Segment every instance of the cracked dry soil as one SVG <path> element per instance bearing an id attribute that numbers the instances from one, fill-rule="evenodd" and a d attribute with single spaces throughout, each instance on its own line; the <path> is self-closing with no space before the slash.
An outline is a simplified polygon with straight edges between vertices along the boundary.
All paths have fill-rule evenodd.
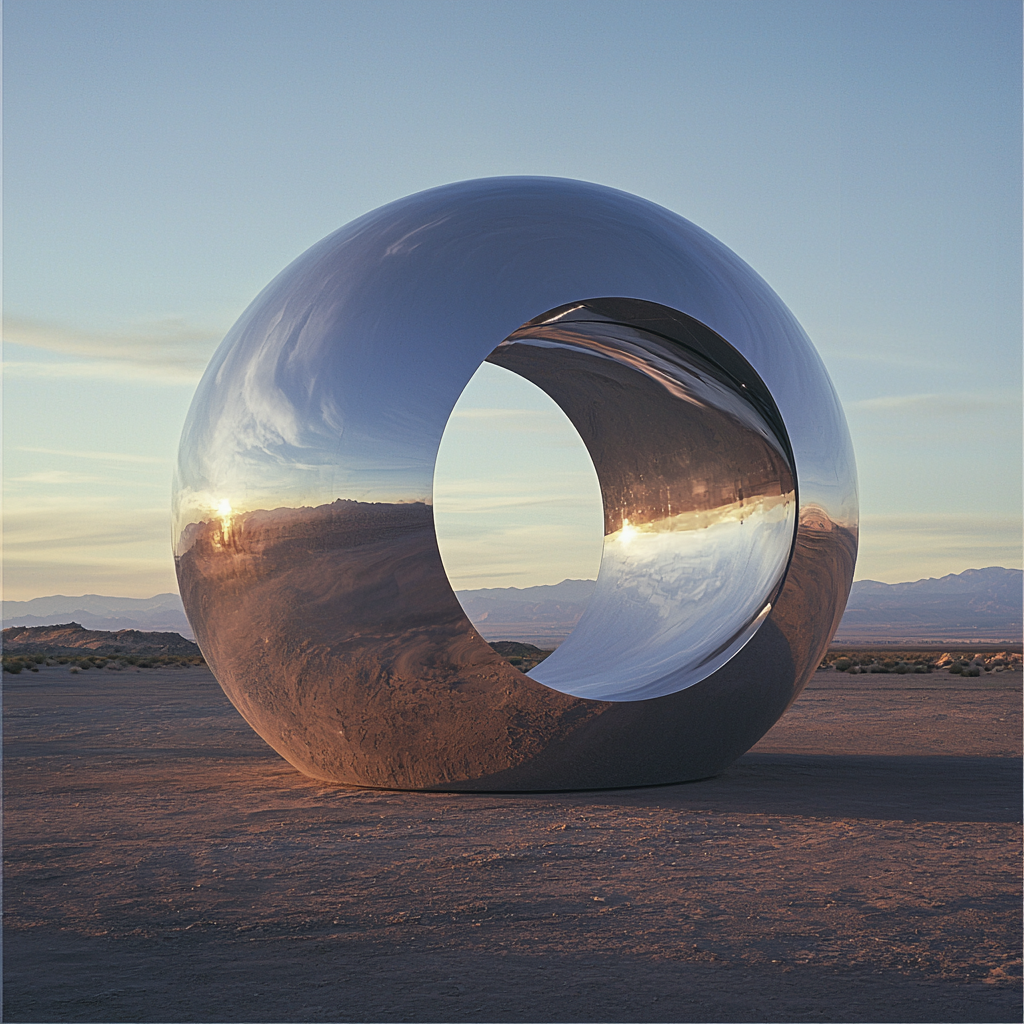
<path id="1" fill-rule="evenodd" d="M 247 728 L 205 669 L 69 672 L 56 667 L 5 678 L 5 872 L 4 1013 L 7 1021 L 1012 1021 L 1021 1019 L 1020 674 L 984 678 L 855 676 L 820 671 L 790 712 L 751 752 L 717 778 L 677 786 L 571 794 L 431 795 L 328 788 L 296 773 Z"/>

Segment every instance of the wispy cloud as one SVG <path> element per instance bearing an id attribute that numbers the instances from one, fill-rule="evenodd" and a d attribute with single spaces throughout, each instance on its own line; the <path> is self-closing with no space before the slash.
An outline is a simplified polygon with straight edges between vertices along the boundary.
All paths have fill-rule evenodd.
<path id="1" fill-rule="evenodd" d="M 578 526 L 547 523 L 541 528 L 490 525 L 480 533 L 470 530 L 456 534 L 438 529 L 439 546 L 446 572 L 455 590 L 482 587 L 525 586 L 555 583 L 567 578 L 595 578 L 600 567 L 603 539 L 600 523 L 596 531 L 580 530 Z"/>
<path id="2" fill-rule="evenodd" d="M 171 459 L 125 453 L 58 449 L 23 446 L 17 446 L 13 450 L 30 453 L 108 462 L 120 462 L 142 464 L 152 464 L 169 465 Z"/>
<path id="3" fill-rule="evenodd" d="M 39 471 L 23 475 L 7 478 L 11 482 L 33 483 L 47 485 L 59 485 L 89 483 L 95 483 L 103 480 L 103 478 L 95 475 L 77 473 L 61 470 L 51 470 L 49 471 Z"/>
<path id="4" fill-rule="evenodd" d="M 870 514 L 863 517 L 860 526 L 860 547 L 856 577 L 894 583 L 941 576 L 969 568 L 981 568 L 992 565 L 1019 568 L 1022 563 L 1021 522 L 1019 516 L 1006 514 L 922 513 Z"/>
<path id="5" fill-rule="evenodd" d="M 196 328 L 175 320 L 165 321 L 137 331 L 117 332 L 87 331 L 25 318 L 12 316 L 4 319 L 3 336 L 6 342 L 68 357 L 74 362 L 54 362 L 14 361 L 6 364 L 4 373 L 16 377 L 55 378 L 78 376 L 115 380 L 142 378 L 161 383 L 194 385 L 201 375 L 221 337 L 219 333 Z"/>
<path id="6" fill-rule="evenodd" d="M 933 339 L 914 332 L 895 331 L 879 326 L 872 330 L 830 329 L 824 326 L 812 333 L 815 348 L 827 363 L 847 362 L 864 366 L 903 368 L 919 370 L 956 372 L 959 368 L 955 362 L 945 358 L 937 357 Z"/>
<path id="7" fill-rule="evenodd" d="M 147 596 L 176 589 L 170 542 L 169 509 L 163 505 L 127 509 L 115 496 L 74 498 L 54 493 L 52 497 L 39 495 L 31 507 L 4 510 L 4 594 L 7 599 L 20 600 L 55 593 L 113 593 L 125 596 Z"/>
<path id="8" fill-rule="evenodd" d="M 853 412 L 901 412 L 926 413 L 947 416 L 1021 405 L 1020 396 L 1014 392 L 995 390 L 990 392 L 972 393 L 924 393 L 880 396 L 844 402 L 844 409 Z"/>
<path id="9" fill-rule="evenodd" d="M 496 408 L 456 407 L 452 414 L 452 418 L 472 420 L 485 420 L 492 421 L 506 418 L 513 419 L 518 422 L 531 419 L 550 417 L 553 413 L 548 410 L 505 408 Z"/>
<path id="10" fill-rule="evenodd" d="M 454 435 L 469 431 L 487 430 L 500 435 L 542 435 L 548 447 L 582 446 L 583 442 L 564 413 L 558 409 L 461 408 L 457 405 L 451 415 L 444 443 L 452 445 Z"/>
<path id="11" fill-rule="evenodd" d="M 828 363 L 847 362 L 880 366 L 899 367 L 922 370 L 931 370 L 956 369 L 949 362 L 937 363 L 933 360 L 907 353 L 905 349 L 905 343 L 894 341 L 891 350 L 833 345 L 816 340 L 816 347 L 823 360 Z"/>

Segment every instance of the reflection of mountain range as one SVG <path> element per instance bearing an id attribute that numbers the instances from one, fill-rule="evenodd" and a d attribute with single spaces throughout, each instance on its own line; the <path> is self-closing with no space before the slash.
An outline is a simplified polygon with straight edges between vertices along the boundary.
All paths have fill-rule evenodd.
<path id="1" fill-rule="evenodd" d="M 186 618 L 180 597 L 172 592 L 145 599 L 139 599 L 91 595 L 76 597 L 57 595 L 25 601 L 3 601 L 3 626 L 36 626 L 75 622 L 90 630 L 115 631 L 130 629 L 149 631 L 172 631 L 191 638 L 192 632 Z"/>

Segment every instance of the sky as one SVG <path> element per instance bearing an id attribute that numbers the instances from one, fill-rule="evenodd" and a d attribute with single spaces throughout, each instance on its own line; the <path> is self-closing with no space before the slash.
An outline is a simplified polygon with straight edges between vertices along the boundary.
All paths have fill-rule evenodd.
<path id="1" fill-rule="evenodd" d="M 145 597 L 176 589 L 170 550 L 169 497 L 172 462 L 192 392 L 215 346 L 258 291 L 298 254 L 342 224 L 393 199 L 447 182 L 494 175 L 550 175 L 594 181 L 640 195 L 685 216 L 725 242 L 767 280 L 799 319 L 821 353 L 846 410 L 858 460 L 862 532 L 857 577 L 895 582 L 1021 561 L 1021 5 L 1010 0 L 587 2 L 352 2 L 229 0 L 4 0 L 4 596 L 16 600 L 57 593 Z M 592 466 L 561 414 L 521 382 L 484 370 L 475 378 L 448 426 L 435 477 L 439 532 L 451 579 L 459 586 L 524 586 L 594 573 L 601 546 Z M 499 442 L 508 450 L 500 464 L 488 455 Z"/>

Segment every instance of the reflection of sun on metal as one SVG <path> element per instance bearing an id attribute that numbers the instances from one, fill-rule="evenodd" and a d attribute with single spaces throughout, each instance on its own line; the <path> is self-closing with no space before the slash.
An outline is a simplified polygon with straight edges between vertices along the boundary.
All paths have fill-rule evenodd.
<path id="1" fill-rule="evenodd" d="M 365 216 L 314 246 L 265 288 L 225 339 L 200 383 L 182 435 L 174 493 L 174 548 L 181 595 L 199 644 L 222 686 L 248 722 L 293 765 L 318 778 L 349 784 L 416 789 L 507 790 L 628 786 L 706 777 L 720 771 L 766 733 L 811 677 L 840 620 L 853 575 L 857 522 L 856 474 L 845 419 L 820 360 L 790 311 L 751 269 L 716 240 L 667 210 L 604 187 L 555 179 L 514 178 L 464 182 L 409 197 Z M 444 574 L 429 501 L 436 453 L 458 395 L 485 359 L 544 389 L 572 422 L 592 457 L 604 508 L 604 550 L 595 591 L 575 632 L 527 676 L 492 651 L 467 621 Z M 243 515 L 218 496 L 245 495 Z"/>
<path id="2" fill-rule="evenodd" d="M 217 514 L 220 519 L 220 529 L 219 542 L 222 546 L 230 543 L 232 530 L 232 507 L 230 501 L 226 499 L 223 499 L 218 502 L 217 509 Z"/>
<path id="3" fill-rule="evenodd" d="M 637 532 L 636 528 L 630 525 L 628 517 L 624 517 L 622 521 L 622 526 L 619 532 L 618 539 L 621 544 L 627 545 Z"/>

